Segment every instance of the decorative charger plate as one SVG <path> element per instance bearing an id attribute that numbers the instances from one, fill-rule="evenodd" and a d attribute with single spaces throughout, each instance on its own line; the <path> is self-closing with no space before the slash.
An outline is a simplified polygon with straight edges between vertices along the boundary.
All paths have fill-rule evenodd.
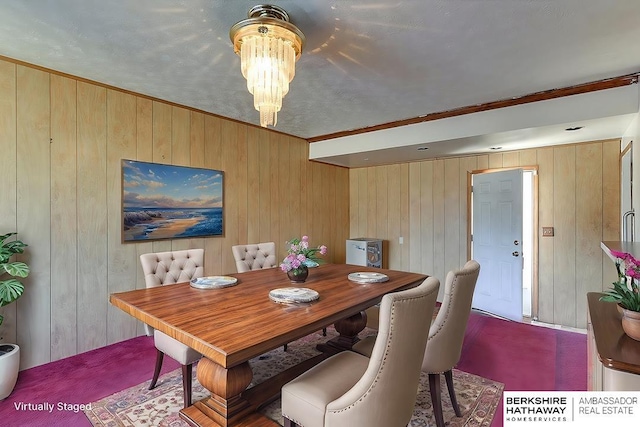
<path id="1" fill-rule="evenodd" d="M 389 281 L 389 277 L 385 274 L 372 272 L 356 272 L 348 275 L 348 279 L 351 281 L 364 284 L 371 283 L 377 283 Z"/>
<path id="2" fill-rule="evenodd" d="M 274 289 L 269 292 L 269 298 L 274 301 L 280 303 L 302 303 L 311 302 L 319 298 L 319 294 L 317 291 L 307 288 L 286 287 L 288 288 L 284 288 Z"/>
<path id="3" fill-rule="evenodd" d="M 190 280 L 190 283 L 192 287 L 200 289 L 214 289 L 228 287 L 237 284 L 238 280 L 237 278 L 229 276 L 210 276 Z"/>

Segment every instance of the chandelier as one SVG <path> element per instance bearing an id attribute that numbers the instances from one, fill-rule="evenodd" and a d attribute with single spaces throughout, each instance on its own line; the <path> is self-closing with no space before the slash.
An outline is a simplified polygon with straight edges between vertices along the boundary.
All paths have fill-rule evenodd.
<path id="1" fill-rule="evenodd" d="M 233 25 L 230 30 L 230 37 L 233 43 L 235 53 L 239 54 L 241 59 L 241 71 L 247 82 L 247 88 L 254 97 L 254 107 L 260 112 L 260 125 L 264 127 L 277 125 L 277 114 L 282 106 L 282 100 L 289 90 L 289 83 L 293 80 L 295 73 L 295 63 L 300 56 L 305 42 L 305 36 L 296 26 L 290 23 L 288 13 L 280 7 L 273 5 L 256 5 L 248 11 L 248 18 Z"/>

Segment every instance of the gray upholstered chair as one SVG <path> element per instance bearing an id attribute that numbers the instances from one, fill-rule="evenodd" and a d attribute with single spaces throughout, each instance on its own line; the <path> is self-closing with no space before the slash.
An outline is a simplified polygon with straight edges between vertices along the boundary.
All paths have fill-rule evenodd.
<path id="1" fill-rule="evenodd" d="M 145 279 L 146 287 L 150 288 L 175 283 L 187 282 L 194 278 L 198 278 L 204 276 L 204 249 L 191 249 L 178 251 L 141 254 L 140 259 Z M 165 353 L 169 356 L 180 363 L 182 368 L 184 405 L 185 408 L 191 405 L 192 375 L 192 365 L 201 358 L 201 354 L 162 332 L 153 329 L 148 325 L 144 325 L 148 335 L 153 335 L 157 352 L 156 363 L 154 373 L 149 389 L 153 389 L 157 382 Z"/>
<path id="2" fill-rule="evenodd" d="M 276 257 L 276 247 L 274 242 L 265 242 L 265 243 L 238 245 L 232 246 L 232 251 L 236 264 L 237 272 L 241 273 L 254 270 L 277 267 L 278 265 L 278 261 Z"/>
<path id="3" fill-rule="evenodd" d="M 469 260 L 461 270 L 449 272 L 446 278 L 443 300 L 435 319 L 429 329 L 429 335 L 422 364 L 422 371 L 429 374 L 430 391 L 437 427 L 444 427 L 441 399 L 440 374 L 444 373 L 450 398 L 457 417 L 462 416 L 456 397 L 453 383 L 452 370 L 460 359 L 463 341 L 471 309 L 473 294 L 481 266 L 474 260 Z M 354 351 L 366 355 L 372 354 L 373 337 L 368 337 L 354 345 Z"/>
<path id="4" fill-rule="evenodd" d="M 435 278 L 427 278 L 420 286 L 407 290 L 385 295 L 381 301 L 379 332 L 370 358 L 351 351 L 345 351 L 330 357 L 282 387 L 282 413 L 286 426 L 323 427 L 347 426 L 388 427 L 407 425 L 412 416 L 416 400 L 421 365 L 428 332 L 423 326 L 432 317 L 440 282 Z"/>

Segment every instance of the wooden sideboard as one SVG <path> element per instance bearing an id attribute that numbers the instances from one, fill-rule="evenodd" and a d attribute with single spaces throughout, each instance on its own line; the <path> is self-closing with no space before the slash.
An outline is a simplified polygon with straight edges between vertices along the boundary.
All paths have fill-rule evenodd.
<path id="1" fill-rule="evenodd" d="M 626 335 L 622 329 L 620 316 L 615 303 L 599 301 L 602 293 L 592 292 L 587 294 L 589 315 L 588 320 L 588 389 L 595 391 L 640 391 L 640 342 L 632 339 Z"/>

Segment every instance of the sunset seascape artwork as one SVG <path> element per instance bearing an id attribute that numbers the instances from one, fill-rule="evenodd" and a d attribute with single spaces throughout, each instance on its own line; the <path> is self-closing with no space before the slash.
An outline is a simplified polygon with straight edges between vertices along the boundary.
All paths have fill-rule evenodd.
<path id="1" fill-rule="evenodd" d="M 190 238 L 208 236 L 223 236 L 223 172 L 217 170 L 161 164 L 128 160 L 122 160 L 123 241 L 143 241 L 163 239 Z"/>

